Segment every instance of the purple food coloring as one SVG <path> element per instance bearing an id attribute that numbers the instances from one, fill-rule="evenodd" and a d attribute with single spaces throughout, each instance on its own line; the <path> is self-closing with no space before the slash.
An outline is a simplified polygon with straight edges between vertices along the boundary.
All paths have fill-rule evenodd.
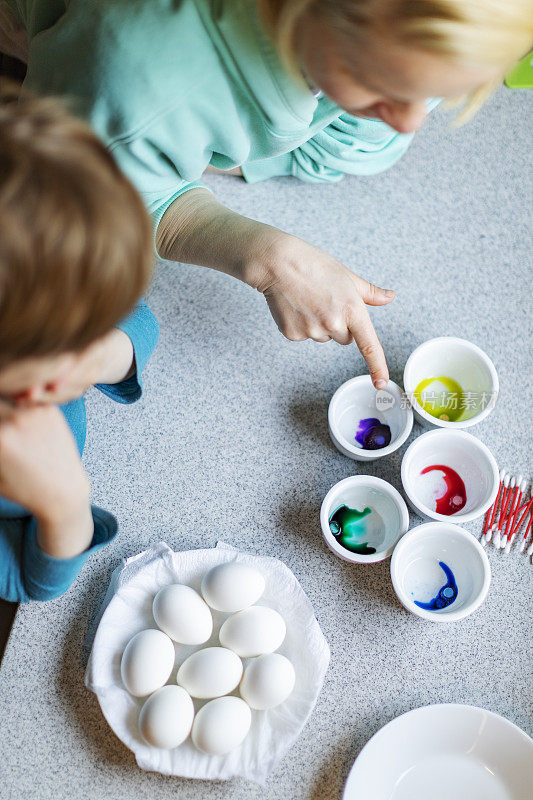
<path id="1" fill-rule="evenodd" d="M 391 441 L 391 431 L 389 426 L 383 423 L 378 418 L 368 418 L 359 420 L 359 425 L 354 439 L 365 449 L 370 450 L 380 449 L 387 446 Z"/>

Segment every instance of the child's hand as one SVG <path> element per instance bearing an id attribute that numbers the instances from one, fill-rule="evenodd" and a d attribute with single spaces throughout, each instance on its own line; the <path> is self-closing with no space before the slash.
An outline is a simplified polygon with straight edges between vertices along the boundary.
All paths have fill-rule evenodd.
<path id="1" fill-rule="evenodd" d="M 253 263 L 246 268 L 247 281 L 264 294 L 273 317 L 282 333 L 290 340 L 299 341 L 310 338 L 320 343 L 333 339 L 344 346 L 355 341 L 368 366 L 375 388 L 384 388 L 389 376 L 384 353 L 364 304 L 378 306 L 388 304 L 394 297 L 394 292 L 376 287 L 353 273 L 333 257 L 300 239 L 286 234 L 280 233 L 266 239 Z"/>
<path id="2" fill-rule="evenodd" d="M 50 555 L 60 558 L 68 558 L 83 552 L 91 542 L 93 527 L 89 501 L 90 493 L 90 484 L 80 459 L 75 441 L 63 415 L 54 405 L 15 412 L 0 423 L 0 495 L 25 507 L 38 519 L 38 542 L 42 549 Z"/>

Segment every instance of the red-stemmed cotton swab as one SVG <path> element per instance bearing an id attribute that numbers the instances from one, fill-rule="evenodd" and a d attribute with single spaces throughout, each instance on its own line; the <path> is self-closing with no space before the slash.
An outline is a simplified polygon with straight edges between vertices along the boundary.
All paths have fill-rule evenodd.
<path id="1" fill-rule="evenodd" d="M 500 487 L 497 498 L 493 506 L 491 519 L 490 522 L 489 527 L 485 535 L 484 541 L 482 541 L 483 547 L 490 543 L 494 530 L 494 524 L 498 506 L 498 498 L 500 501 L 500 514 L 506 495 L 506 493 L 510 478 L 510 474 L 502 470 L 500 473 Z"/>
<path id="2" fill-rule="evenodd" d="M 524 536 L 524 541 L 528 542 L 527 541 L 527 539 L 531 530 L 533 522 L 533 508 L 531 511 L 531 516 L 528 523 Z M 527 555 L 529 556 L 533 554 L 533 541 L 532 541 L 527 550 Z"/>
<path id="3" fill-rule="evenodd" d="M 521 500 L 523 492 L 527 485 L 521 474 L 516 478 L 516 490 L 508 511 L 508 518 L 504 529 L 502 524 L 503 533 L 500 544 L 500 549 L 505 550 L 509 536 L 512 530 L 512 523 Z"/>
<path id="4" fill-rule="evenodd" d="M 501 469 L 499 475 L 499 486 L 496 498 L 491 508 L 486 513 L 484 526 L 480 541 L 484 548 L 491 538 L 487 538 L 488 531 L 490 531 L 492 527 L 498 504 L 502 495 L 503 487 L 503 481 L 506 474 L 505 470 Z"/>
<path id="5" fill-rule="evenodd" d="M 520 530 L 529 513 L 533 511 L 533 490 L 530 490 L 530 499 L 518 509 L 518 513 L 521 514 L 517 521 L 514 521 L 509 540 L 512 544 L 515 538 L 519 537 Z M 520 552 L 523 552 L 525 547 L 525 541 L 523 539 Z M 510 550 L 509 543 L 507 544 L 506 551 Z M 516 513 L 515 519 L 519 516 Z"/>
<path id="6" fill-rule="evenodd" d="M 505 553 L 509 554 L 513 543 L 517 535 L 520 526 L 517 521 L 519 520 L 520 508 L 517 503 L 507 536 L 507 541 L 505 547 Z M 521 484 L 520 489 L 520 494 L 522 499 L 525 499 L 527 494 L 527 481 L 524 479 Z"/>
<path id="7" fill-rule="evenodd" d="M 531 507 L 533 503 L 533 498 L 522 503 L 518 508 L 515 513 L 519 514 L 524 511 L 527 512 Z M 511 513 L 503 520 L 502 525 L 506 525 L 509 520 L 513 518 L 513 514 Z M 513 530 L 519 526 L 513 526 Z"/>
<path id="8" fill-rule="evenodd" d="M 501 526 L 506 516 L 511 500 L 514 495 L 515 477 L 511 476 L 509 484 L 509 490 L 503 501 L 497 526 L 493 538 L 493 543 L 497 550 L 499 549 L 500 543 L 500 538 Z"/>
<path id="9" fill-rule="evenodd" d="M 526 525 L 525 530 L 520 547 L 520 552 L 523 553 L 527 545 L 527 541 L 529 534 L 531 526 L 531 522 L 533 519 L 533 483 L 530 490 L 531 498 L 528 508 L 531 513 L 531 518 L 529 524 L 527 522 Z M 527 511 L 522 514 L 517 529 L 519 531 L 524 520 L 527 515 Z"/>

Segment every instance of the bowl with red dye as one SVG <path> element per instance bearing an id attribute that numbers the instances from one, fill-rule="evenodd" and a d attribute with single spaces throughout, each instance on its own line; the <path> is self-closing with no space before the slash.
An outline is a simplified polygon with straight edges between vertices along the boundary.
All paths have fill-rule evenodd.
<path id="1" fill-rule="evenodd" d="M 499 473 L 497 464 L 489 449 L 478 439 L 464 430 L 431 430 L 421 435 L 409 446 L 402 460 L 401 476 L 404 492 L 412 509 L 423 518 L 458 523 L 466 523 L 483 515 L 495 501 L 499 485 Z"/>
<path id="2" fill-rule="evenodd" d="M 407 439 L 411 431 L 413 423 L 413 412 L 404 394 L 396 383 L 390 380 L 384 390 L 375 390 L 369 375 L 353 377 L 339 387 L 330 401 L 328 412 L 328 422 L 331 439 L 339 451 L 350 458 L 361 461 L 371 461 L 388 455 L 398 449 Z"/>

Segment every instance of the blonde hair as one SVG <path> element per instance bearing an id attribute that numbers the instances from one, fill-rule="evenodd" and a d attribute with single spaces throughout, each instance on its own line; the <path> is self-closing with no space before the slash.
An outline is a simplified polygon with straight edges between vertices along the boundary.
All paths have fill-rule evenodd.
<path id="1" fill-rule="evenodd" d="M 0 366 L 25 358 L 55 355 L 64 352 L 81 350 L 108 331 L 126 316 L 146 287 L 151 275 L 154 258 L 152 228 L 139 195 L 120 171 L 106 149 L 86 125 L 70 116 L 58 102 L 21 96 L 17 86 L 0 84 Z"/>
<path id="2" fill-rule="evenodd" d="M 393 39 L 400 44 L 446 57 L 455 63 L 467 67 L 498 67 L 502 77 L 533 46 L 533 0 L 257 0 L 261 14 L 271 31 L 281 56 L 293 67 L 295 62 L 295 44 L 299 22 L 306 16 L 318 17 L 324 24 L 352 40 L 358 36 L 383 35 Z M 472 116 L 500 83 L 500 79 L 481 87 L 466 98 L 459 99 L 466 104 L 460 116 L 461 122 Z"/>

